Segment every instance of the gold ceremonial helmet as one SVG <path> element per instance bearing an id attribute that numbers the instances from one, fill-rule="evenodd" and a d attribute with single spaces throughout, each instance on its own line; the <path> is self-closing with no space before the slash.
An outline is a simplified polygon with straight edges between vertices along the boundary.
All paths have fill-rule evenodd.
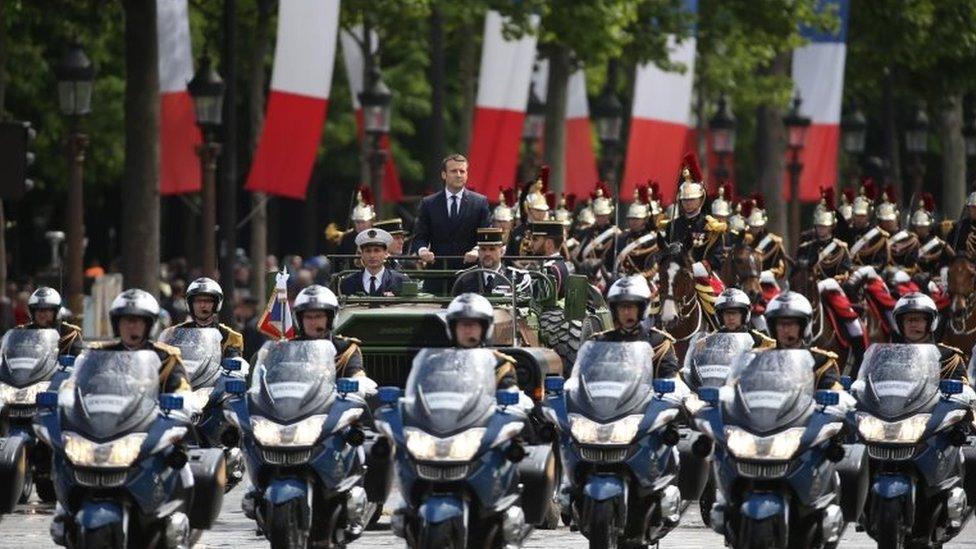
<path id="1" fill-rule="evenodd" d="M 844 189 L 841 195 L 841 202 L 837 209 L 839 214 L 845 221 L 849 221 L 853 214 L 853 206 L 852 204 L 855 199 L 854 192 L 852 189 Z"/>
<path id="2" fill-rule="evenodd" d="M 496 221 L 507 222 L 514 221 L 515 217 L 514 206 L 514 189 L 510 188 L 505 188 L 500 190 L 498 205 L 493 209 L 493 219 Z"/>
<path id="3" fill-rule="evenodd" d="M 565 226 L 570 226 L 572 223 L 573 212 L 575 208 L 575 195 L 571 193 L 569 194 L 563 193 L 559 200 L 558 205 L 555 211 L 554 216 L 555 220 L 562 222 Z"/>
<path id="4" fill-rule="evenodd" d="M 934 224 L 934 215 L 935 205 L 934 198 L 931 193 L 923 192 L 921 194 L 918 207 L 912 215 L 910 219 L 910 224 L 915 227 L 928 227 Z"/>
<path id="5" fill-rule="evenodd" d="M 876 218 L 880 221 L 896 221 L 899 214 L 899 210 L 896 203 L 896 194 L 894 188 L 890 186 L 884 190 L 882 201 L 876 208 Z"/>
<path id="6" fill-rule="evenodd" d="M 528 189 L 524 199 L 524 208 L 527 213 L 529 209 L 548 212 L 550 207 L 546 199 L 546 189 L 548 181 L 549 171 L 549 166 L 542 166 L 537 178 Z"/>
<path id="7" fill-rule="evenodd" d="M 593 214 L 597 216 L 602 215 L 612 215 L 614 207 L 609 188 L 604 182 L 598 182 L 597 187 L 594 193 L 592 201 L 592 208 Z"/>
<path id="8" fill-rule="evenodd" d="M 762 228 L 767 224 L 768 218 L 765 207 L 765 203 L 764 196 L 760 193 L 754 193 L 752 197 L 751 210 L 746 217 L 746 224 L 752 228 Z"/>
<path id="9" fill-rule="evenodd" d="M 835 213 L 827 207 L 826 201 L 822 199 L 815 209 L 813 217 L 813 222 L 814 226 L 828 226 L 832 227 L 836 225 L 836 218 Z"/>
<path id="10" fill-rule="evenodd" d="M 712 201 L 710 209 L 712 216 L 729 217 L 732 213 L 731 203 L 729 201 L 732 195 L 731 190 L 731 185 L 727 183 L 719 187 L 717 197 Z"/>
<path id="11" fill-rule="evenodd" d="M 698 164 L 697 155 L 693 152 L 689 152 L 684 156 L 682 165 L 681 180 L 678 192 L 678 200 L 700 199 L 705 197 L 705 193 L 704 180 Z"/>
<path id="12" fill-rule="evenodd" d="M 628 208 L 627 215 L 627 219 L 644 219 L 648 218 L 650 214 L 648 187 L 645 185 L 637 185 L 635 189 L 633 201 Z"/>
<path id="13" fill-rule="evenodd" d="M 353 209 L 351 216 L 351 220 L 361 222 L 373 220 L 376 216 L 373 204 L 373 199 L 372 194 L 369 188 L 365 186 L 360 186 L 356 194 L 356 204 Z"/>

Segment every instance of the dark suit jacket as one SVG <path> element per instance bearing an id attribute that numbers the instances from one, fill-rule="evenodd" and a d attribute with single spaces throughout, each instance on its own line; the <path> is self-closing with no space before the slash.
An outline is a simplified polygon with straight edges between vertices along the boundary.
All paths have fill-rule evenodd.
<path id="1" fill-rule="evenodd" d="M 402 283 L 410 279 L 401 273 L 386 267 L 378 285 L 376 296 L 381 296 L 386 292 L 391 292 L 395 294 L 399 294 L 402 288 Z M 352 295 L 357 293 L 368 294 L 368 289 L 364 287 L 362 278 L 363 274 L 361 270 L 342 279 L 340 283 L 340 290 L 342 295 Z"/>
<path id="2" fill-rule="evenodd" d="M 424 246 L 437 255 L 444 256 L 460 256 L 471 250 L 477 244 L 477 229 L 490 226 L 490 213 L 488 199 L 484 196 L 466 188 L 459 207 L 459 214 L 453 219 L 449 219 L 446 192 L 444 190 L 424 198 L 421 203 L 419 212 L 415 225 L 411 250 L 415 253 Z"/>

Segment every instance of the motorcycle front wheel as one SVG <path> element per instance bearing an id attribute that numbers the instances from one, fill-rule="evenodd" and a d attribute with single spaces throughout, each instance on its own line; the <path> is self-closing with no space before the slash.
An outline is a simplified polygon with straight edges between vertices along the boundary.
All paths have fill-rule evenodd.
<path id="1" fill-rule="evenodd" d="M 118 523 L 114 523 L 98 528 L 84 531 L 78 533 L 78 539 L 76 544 L 71 545 L 77 549 L 125 549 L 126 545 L 123 533 Z"/>
<path id="2" fill-rule="evenodd" d="M 309 524 L 302 508 L 304 501 L 293 499 L 275 507 L 272 511 L 270 523 L 265 525 L 272 549 L 304 549 L 308 546 Z"/>
<path id="3" fill-rule="evenodd" d="M 466 540 L 459 539 L 460 536 L 455 527 L 455 521 L 450 520 L 433 524 L 427 524 L 425 529 L 421 533 L 418 549 L 464 549 Z"/>
<path id="4" fill-rule="evenodd" d="M 740 526 L 735 547 L 737 549 L 786 549 L 777 546 L 777 536 L 775 522 L 771 519 L 766 519 L 759 522 L 749 518 L 743 517 Z"/>
<path id="5" fill-rule="evenodd" d="M 595 502 L 591 511 L 589 519 L 590 520 L 588 537 L 590 549 L 617 549 L 618 543 L 618 539 L 616 512 L 613 500 L 604 500 L 606 501 Z"/>
<path id="6" fill-rule="evenodd" d="M 903 503 L 901 499 L 890 499 L 879 503 L 877 510 L 878 516 L 876 522 L 878 526 L 876 541 L 878 549 L 905 549 L 906 545 L 905 517 L 903 515 Z"/>

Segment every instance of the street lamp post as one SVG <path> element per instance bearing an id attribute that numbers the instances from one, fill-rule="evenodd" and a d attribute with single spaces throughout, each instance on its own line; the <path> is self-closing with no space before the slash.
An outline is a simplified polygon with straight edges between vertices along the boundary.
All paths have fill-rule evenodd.
<path id="1" fill-rule="evenodd" d="M 791 245 L 795 247 L 798 245 L 801 225 L 799 192 L 800 178 L 803 168 L 800 157 L 805 144 L 806 135 L 811 122 L 810 118 L 802 115 L 800 108 L 802 101 L 800 97 L 796 96 L 793 101 L 792 108 L 783 119 L 788 135 L 788 150 L 790 154 L 788 166 L 790 181 L 790 219 L 790 229 Z"/>
<path id="2" fill-rule="evenodd" d="M 924 102 L 917 103 L 910 119 L 906 126 L 904 136 L 906 149 L 912 159 L 910 169 L 912 181 L 912 196 L 918 196 L 924 182 L 924 170 L 923 155 L 927 152 L 928 144 L 928 134 L 930 125 Z"/>
<path id="3" fill-rule="evenodd" d="M 963 127 L 963 132 L 965 147 L 965 154 L 967 161 L 967 179 L 973 179 L 974 160 L 976 160 L 976 112 L 972 109 L 967 109 L 964 111 L 965 121 Z"/>
<path id="4" fill-rule="evenodd" d="M 730 174 L 726 164 L 726 158 L 734 153 L 736 132 L 736 121 L 728 106 L 726 98 L 723 94 L 719 99 L 716 112 L 709 122 L 709 128 L 712 142 L 711 147 L 717 158 L 717 164 L 715 170 L 716 181 L 721 183 L 728 179 Z"/>
<path id="5" fill-rule="evenodd" d="M 610 77 L 597 99 L 592 109 L 598 137 L 601 145 L 601 178 L 614 186 L 618 199 L 619 197 L 619 183 L 616 171 L 618 161 L 623 125 L 623 107 L 614 90 L 614 85 Z"/>
<path id="6" fill-rule="evenodd" d="M 546 107 L 545 103 L 540 99 L 535 89 L 535 82 L 531 83 L 526 115 L 523 125 L 522 137 L 524 148 L 524 153 L 521 179 L 526 180 L 532 178 L 536 170 L 536 157 L 535 153 L 536 145 L 542 137 L 544 132 Z"/>
<path id="7" fill-rule="evenodd" d="M 203 240 L 201 266 L 205 276 L 216 278 L 218 261 L 216 243 L 217 222 L 216 217 L 216 169 L 221 147 L 215 140 L 221 126 L 225 85 L 221 78 L 212 67 L 209 57 L 205 56 L 200 60 L 198 70 L 188 85 L 188 90 L 194 101 L 196 120 L 204 140 L 196 149 L 201 162 L 202 178 L 201 199 L 202 197 L 201 230 Z"/>
<path id="8" fill-rule="evenodd" d="M 858 106 L 854 103 L 850 112 L 843 117 L 841 123 L 843 149 L 850 159 L 850 180 L 854 186 L 858 183 L 860 173 L 860 168 L 866 143 L 867 118 Z"/>
<path id="9" fill-rule="evenodd" d="M 69 119 L 70 133 L 67 139 L 67 150 L 69 165 L 69 186 L 67 212 L 67 290 L 69 309 L 78 316 L 83 313 L 83 295 L 84 215 L 83 170 L 88 137 L 81 129 L 80 118 L 90 112 L 93 83 L 95 74 L 93 65 L 79 43 L 71 44 L 55 69 L 58 85 L 60 112 Z"/>
<path id="10" fill-rule="evenodd" d="M 382 187 L 383 171 L 386 160 L 386 154 L 382 146 L 382 139 L 389 134 L 391 121 L 391 113 L 392 93 L 383 81 L 378 67 L 374 65 L 369 74 L 369 84 L 358 96 L 363 110 L 365 134 L 371 137 L 370 156 L 370 176 L 376 211 L 380 211 L 382 206 Z"/>

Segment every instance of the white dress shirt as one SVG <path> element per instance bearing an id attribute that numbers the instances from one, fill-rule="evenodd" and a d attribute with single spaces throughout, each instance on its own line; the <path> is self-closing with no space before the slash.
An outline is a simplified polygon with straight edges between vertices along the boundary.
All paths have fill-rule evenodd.
<path id="1" fill-rule="evenodd" d="M 453 197 L 456 197 L 457 201 L 457 205 L 458 213 L 460 213 L 461 203 L 465 189 L 463 188 L 455 194 L 450 192 L 446 187 L 445 189 L 447 210 L 449 219 L 451 215 L 452 201 Z"/>
<path id="2" fill-rule="evenodd" d="M 381 288 L 383 276 L 385 271 L 385 267 L 380 269 L 375 275 L 371 274 L 368 270 L 364 269 L 362 278 L 364 291 L 369 294 L 370 288 L 370 282 L 372 277 L 375 277 L 375 286 L 378 291 Z"/>

